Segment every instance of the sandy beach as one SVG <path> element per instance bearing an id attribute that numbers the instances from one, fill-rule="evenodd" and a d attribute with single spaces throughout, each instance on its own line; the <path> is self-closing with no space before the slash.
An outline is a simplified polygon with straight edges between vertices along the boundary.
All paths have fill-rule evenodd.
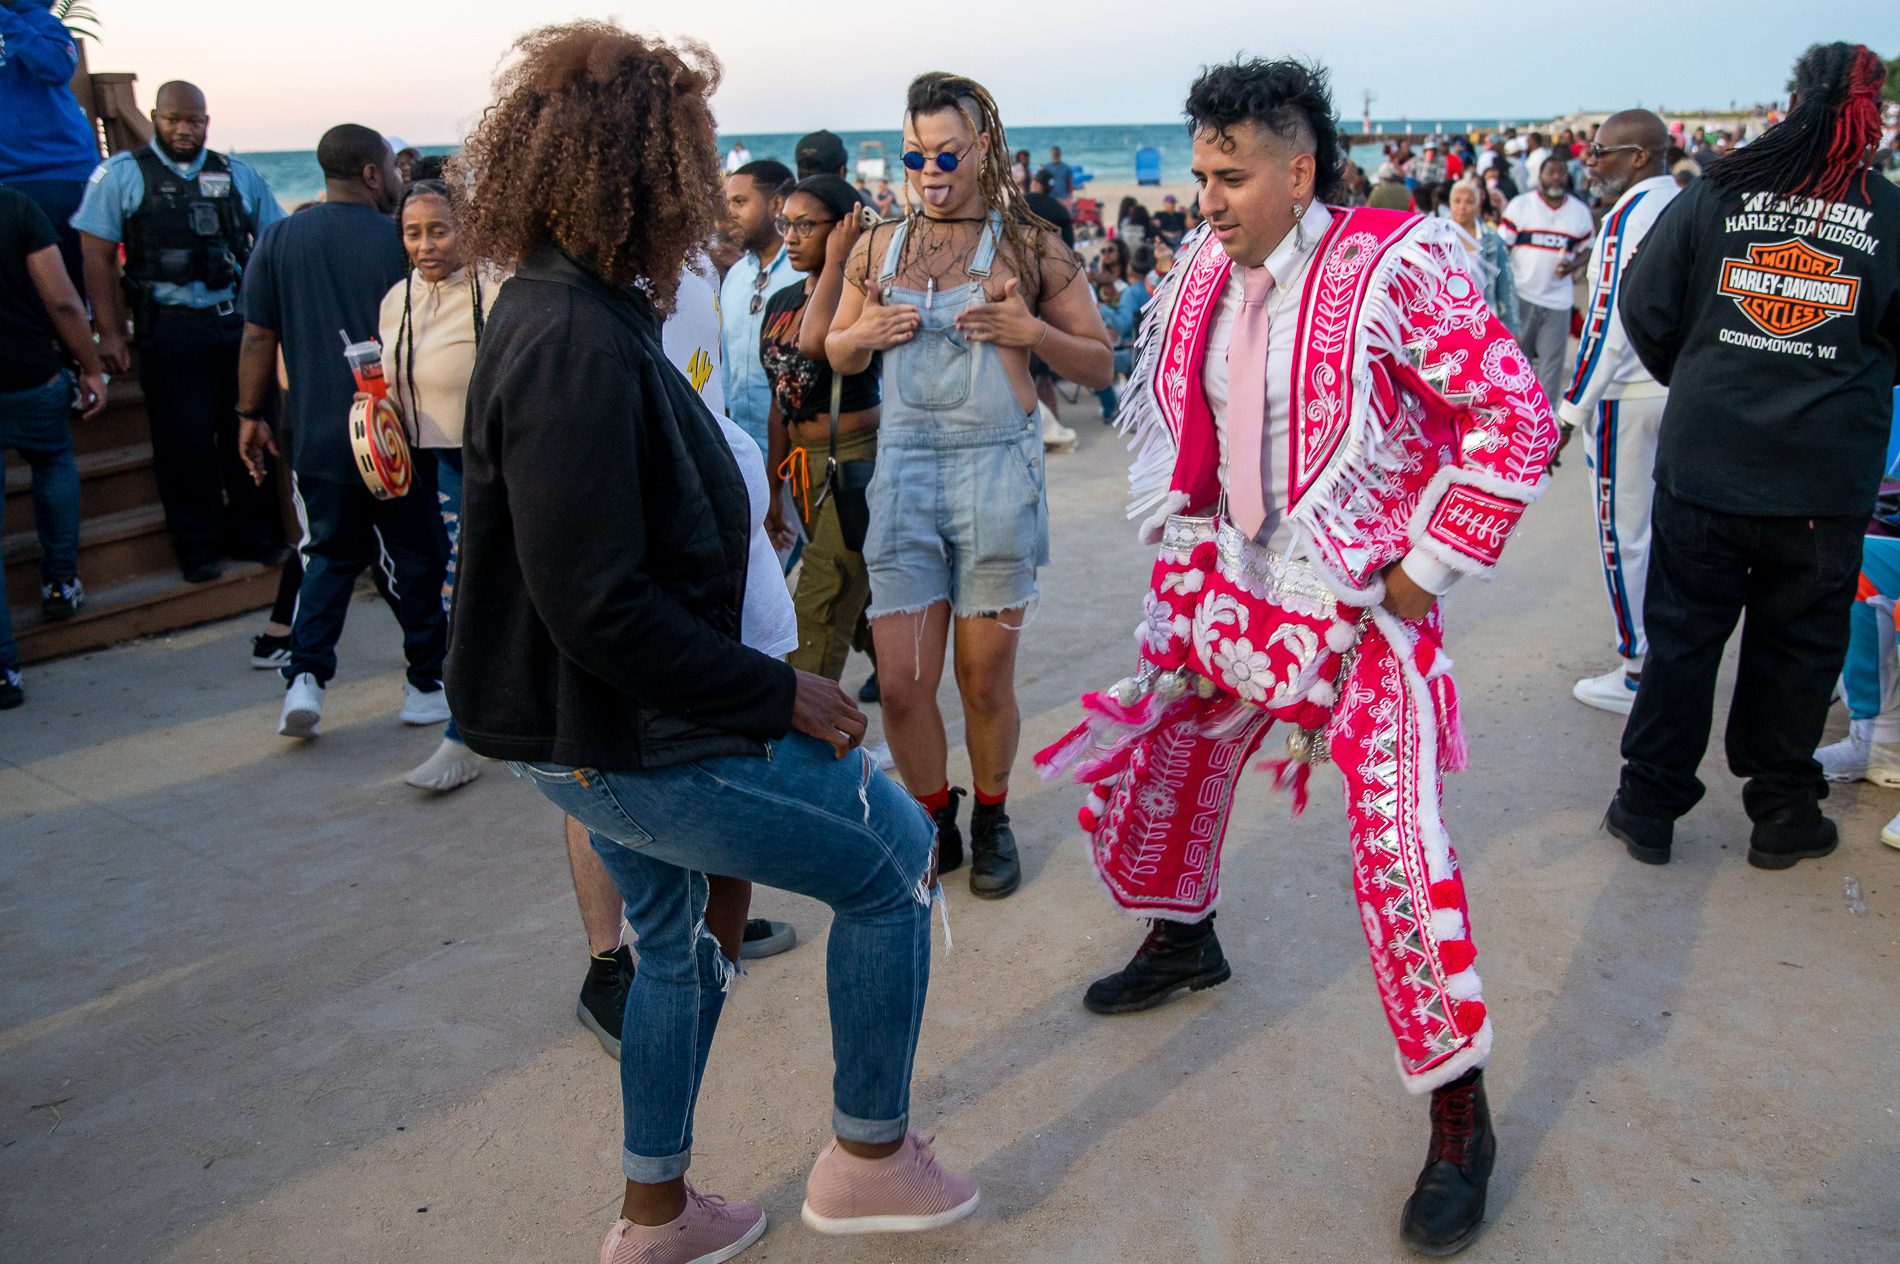
<path id="1" fill-rule="evenodd" d="M 397 723 L 403 671 L 392 616 L 373 598 L 354 605 L 320 741 L 295 745 L 271 736 L 282 686 L 246 665 L 249 616 L 36 667 L 33 704 L 0 726 L 0 859 L 8 985 L 0 994 L 0 1252 L 18 1261 L 470 1264 L 592 1259 L 620 1196 L 618 1071 L 572 1017 L 585 956 L 554 813 L 498 764 L 465 790 L 431 801 L 399 782 L 437 737 Z M 1609 630 L 1582 461 L 1572 457 L 1510 548 L 1498 582 L 1461 584 L 1448 606 L 1474 765 L 1446 787 L 1498 1040 L 1489 1078 L 1500 1146 L 1487 1234 L 1462 1258 L 1475 1262 L 1889 1260 L 1899 1228 L 1892 1062 L 1898 855 L 1876 840 L 1897 795 L 1864 784 L 1838 787 L 1826 805 L 1843 827 L 1837 854 L 1775 875 L 1743 864 L 1748 826 L 1717 743 L 1702 771 L 1712 793 L 1680 827 L 1674 864 L 1639 866 L 1597 828 L 1617 771 L 1620 720 L 1571 701 L 1570 682 L 1607 662 Z M 1398 1211 L 1426 1149 L 1425 1104 L 1401 1092 L 1355 915 L 1336 773 L 1322 769 L 1302 819 L 1250 775 L 1229 841 L 1221 932 L 1237 970 L 1231 983 L 1151 1013 L 1105 1020 L 1081 1009 L 1080 988 L 1127 957 L 1140 928 L 1109 910 L 1085 861 L 1073 787 L 1037 783 L 1023 758 L 1012 802 L 1027 880 L 1013 900 L 985 904 L 952 885 L 953 952 L 938 938 L 914 1095 L 914 1123 L 984 1186 L 975 1217 L 936 1235 L 826 1240 L 797 1223 L 805 1171 L 826 1137 L 830 1067 L 823 984 L 826 913 L 815 903 L 761 889 L 754 911 L 794 923 L 801 946 L 752 966 L 729 1002 L 700 1107 L 693 1177 L 704 1188 L 764 1201 L 774 1226 L 749 1258 L 775 1262 L 1396 1261 Z M 1021 657 L 1026 752 L 1074 722 L 1077 694 L 1123 673 L 1150 557 L 1123 518 L 1125 454 L 1084 399 L 1065 411 L 1082 449 L 1050 460 L 1055 559 Z"/>

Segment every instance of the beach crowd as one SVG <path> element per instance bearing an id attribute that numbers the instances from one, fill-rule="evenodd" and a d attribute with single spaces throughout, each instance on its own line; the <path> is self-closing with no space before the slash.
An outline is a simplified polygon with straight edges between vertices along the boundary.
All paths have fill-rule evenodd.
<path id="1" fill-rule="evenodd" d="M 1492 1038 L 1439 780 L 1467 760 L 1438 602 L 1462 578 L 1492 574 L 1514 526 L 1572 450 L 1588 469 L 1616 665 L 1575 685 L 1578 702 L 1630 716 L 1605 827 L 1639 862 L 1663 864 L 1698 798 L 1723 646 L 1746 615 L 1726 747 L 1754 827 L 1748 861 L 1774 871 L 1834 850 L 1826 781 L 1900 782 L 1900 483 L 1890 473 L 1900 315 L 1900 112 L 1881 106 L 1882 63 L 1855 44 L 1809 49 L 1791 103 L 1756 131 L 1714 132 L 1630 108 L 1589 127 L 1400 140 L 1371 174 L 1348 161 L 1322 67 L 1247 59 L 1208 67 L 1185 96 L 1197 196 L 1098 203 L 1063 157 L 1009 149 L 999 103 L 966 76 L 922 73 L 901 100 L 902 171 L 858 173 L 837 134 L 814 130 L 782 156 L 720 151 L 709 100 L 721 73 L 711 51 L 584 21 L 524 35 L 474 133 L 445 161 L 366 125 L 338 124 L 317 141 L 325 197 L 287 212 L 250 165 L 210 148 L 211 101 L 189 82 L 157 89 L 149 145 L 106 156 L 70 90 L 73 40 L 41 0 L 0 5 L 0 111 L 24 124 L 0 138 L 0 441 L 31 466 L 45 619 L 83 607 L 72 429 L 105 407 L 112 375 L 139 374 L 157 479 L 182 581 L 208 583 L 231 557 L 281 566 L 279 595 L 249 662 L 283 677 L 280 736 L 316 740 L 352 594 L 367 577 L 395 616 L 407 667 L 400 719 L 443 735 L 407 783 L 442 795 L 499 761 L 559 809 L 588 956 L 575 1014 L 621 1067 L 624 1197 L 603 1264 L 728 1260 L 765 1231 L 760 1205 L 707 1195 L 687 1180 L 699 1083 L 739 962 L 793 948 L 795 927 L 749 916 L 754 882 L 824 902 L 836 1108 L 801 1213 L 822 1234 L 936 1230 L 974 1211 L 980 1194 L 911 1124 L 909 1095 L 946 875 L 965 870 L 972 897 L 1011 898 L 1024 879 L 1008 793 L 1021 756 L 1017 678 L 1049 558 L 1048 464 L 1084 391 L 1132 437 L 1136 515 L 1159 560 L 1148 588 L 1103 597 L 1103 615 L 1141 620 L 1131 674 L 1082 699 L 1082 724 L 1034 762 L 1085 787 L 1080 821 L 1110 899 L 1149 924 L 1130 962 L 1080 993 L 1103 1016 L 1144 1010 L 1232 977 L 1213 925 L 1233 785 L 1277 721 L 1289 742 L 1273 773 L 1302 802 L 1313 766 L 1334 761 L 1346 786 L 1355 895 L 1406 1090 L 1429 1098 L 1430 1152 L 1398 1225 L 1413 1250 L 1448 1255 L 1479 1234 L 1496 1147 L 1482 1077 Z M 971 785 L 953 786 L 940 689 L 947 666 L 962 709 Z M 26 698 L 10 634 L 0 621 L 0 708 Z M 1838 681 L 1852 720 L 1846 740 L 1817 750 Z M 869 705 L 883 708 L 884 750 L 864 748 Z M 840 686 L 852 653 L 874 667 L 861 690 Z"/>

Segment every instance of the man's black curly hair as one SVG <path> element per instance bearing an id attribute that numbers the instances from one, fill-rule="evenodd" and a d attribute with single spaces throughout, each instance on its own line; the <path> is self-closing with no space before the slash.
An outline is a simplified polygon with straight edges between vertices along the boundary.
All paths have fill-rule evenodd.
<path id="1" fill-rule="evenodd" d="M 1303 132 L 1311 135 L 1315 162 L 1315 195 L 1324 202 L 1340 197 L 1343 167 L 1338 128 L 1331 101 L 1329 75 L 1323 67 L 1293 59 L 1250 59 L 1204 68 L 1189 92 L 1184 111 L 1190 136 L 1209 130 L 1225 137 L 1236 124 L 1250 120 L 1289 142 L 1301 142 Z"/>

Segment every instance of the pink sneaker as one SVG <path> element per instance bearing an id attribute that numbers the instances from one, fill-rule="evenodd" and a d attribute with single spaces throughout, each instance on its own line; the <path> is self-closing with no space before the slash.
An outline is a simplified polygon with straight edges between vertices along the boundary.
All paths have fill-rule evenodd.
<path id="1" fill-rule="evenodd" d="M 814 1230 L 828 1234 L 922 1231 L 942 1227 L 961 1219 L 975 1209 L 981 1197 L 976 1183 L 966 1175 L 940 1168 L 930 1148 L 934 1138 L 921 1138 L 910 1132 L 899 1150 L 884 1159 L 870 1160 L 851 1155 L 834 1142 L 821 1153 L 809 1177 L 801 1219 Z"/>
<path id="2" fill-rule="evenodd" d="M 762 1236 L 768 1222 L 760 1204 L 748 1202 L 729 1203 L 721 1197 L 701 1194 L 687 1184 L 688 1205 L 678 1218 L 662 1226 L 642 1226 L 623 1218 L 617 1221 L 602 1246 L 599 1264 L 720 1264 L 738 1255 Z"/>

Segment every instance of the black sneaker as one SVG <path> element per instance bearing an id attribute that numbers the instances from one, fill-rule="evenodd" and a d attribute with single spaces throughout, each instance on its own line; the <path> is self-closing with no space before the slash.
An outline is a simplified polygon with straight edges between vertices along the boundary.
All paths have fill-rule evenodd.
<path id="1" fill-rule="evenodd" d="M 1638 815 L 1625 809 L 1620 790 L 1608 807 L 1603 823 L 1606 831 L 1623 842 L 1632 857 L 1646 864 L 1659 865 L 1669 863 L 1673 838 L 1673 821 L 1667 818 Z"/>
<path id="2" fill-rule="evenodd" d="M 988 805 L 979 803 L 973 808 L 970 845 L 971 854 L 970 891 L 979 898 L 1000 899 L 1013 893 L 1020 885 L 1021 871 L 1016 844 L 1007 814 L 1002 804 Z"/>
<path id="3" fill-rule="evenodd" d="M 877 672 L 875 668 L 865 683 L 859 690 L 857 694 L 858 701 L 868 705 L 881 703 L 881 691 Z"/>
<path id="4" fill-rule="evenodd" d="M 14 709 L 24 704 L 23 677 L 16 668 L 0 669 L 0 710 Z"/>
<path id="5" fill-rule="evenodd" d="M 593 954 L 577 1003 L 576 1016 L 582 1025 L 594 1034 L 608 1055 L 617 1061 L 620 1057 L 622 1028 L 629 987 L 635 972 L 630 946 L 623 944 L 608 955 Z"/>
<path id="6" fill-rule="evenodd" d="M 215 561 L 208 561 L 181 567 L 182 575 L 186 582 L 195 584 L 208 582 L 219 579 L 223 573 L 222 567 Z"/>
<path id="7" fill-rule="evenodd" d="M 1482 1232 L 1488 1181 L 1494 1166 L 1496 1147 L 1480 1070 L 1475 1070 L 1453 1082 L 1433 1091 L 1430 1108 L 1432 1131 L 1428 1159 L 1403 1210 L 1401 1220 L 1401 1238 L 1408 1248 L 1423 1255 L 1439 1257 L 1455 1254 L 1469 1245 Z"/>
<path id="8" fill-rule="evenodd" d="M 1747 860 L 1752 867 L 1769 870 L 1785 870 L 1803 859 L 1820 858 L 1832 853 L 1838 845 L 1838 828 L 1813 803 L 1777 812 L 1754 823 Z"/>
<path id="9" fill-rule="evenodd" d="M 962 835 L 956 819 L 960 800 L 964 797 L 966 792 L 960 788 L 951 787 L 948 793 L 949 797 L 946 807 L 933 814 L 937 830 L 938 870 L 939 877 L 962 867 L 965 859 Z"/>
<path id="10" fill-rule="evenodd" d="M 84 603 L 85 591 L 83 584 L 77 577 L 52 581 L 42 584 L 42 616 L 49 621 L 61 621 L 71 618 Z"/>
<path id="11" fill-rule="evenodd" d="M 790 924 L 761 918 L 750 918 L 745 925 L 740 954 L 742 960 L 760 959 L 788 951 L 797 943 L 796 931 Z"/>
<path id="12" fill-rule="evenodd" d="M 263 633 L 252 637 L 251 666 L 255 669 L 267 670 L 287 667 L 291 661 L 288 635 L 279 636 Z"/>
<path id="13" fill-rule="evenodd" d="M 1232 977 L 1214 930 L 1212 913 L 1197 924 L 1154 919 L 1151 931 L 1125 968 L 1092 984 L 1084 995 L 1085 1008 L 1100 1014 L 1131 1013 L 1153 1008 L 1170 1000 L 1181 990 L 1197 991 L 1216 986 Z"/>

